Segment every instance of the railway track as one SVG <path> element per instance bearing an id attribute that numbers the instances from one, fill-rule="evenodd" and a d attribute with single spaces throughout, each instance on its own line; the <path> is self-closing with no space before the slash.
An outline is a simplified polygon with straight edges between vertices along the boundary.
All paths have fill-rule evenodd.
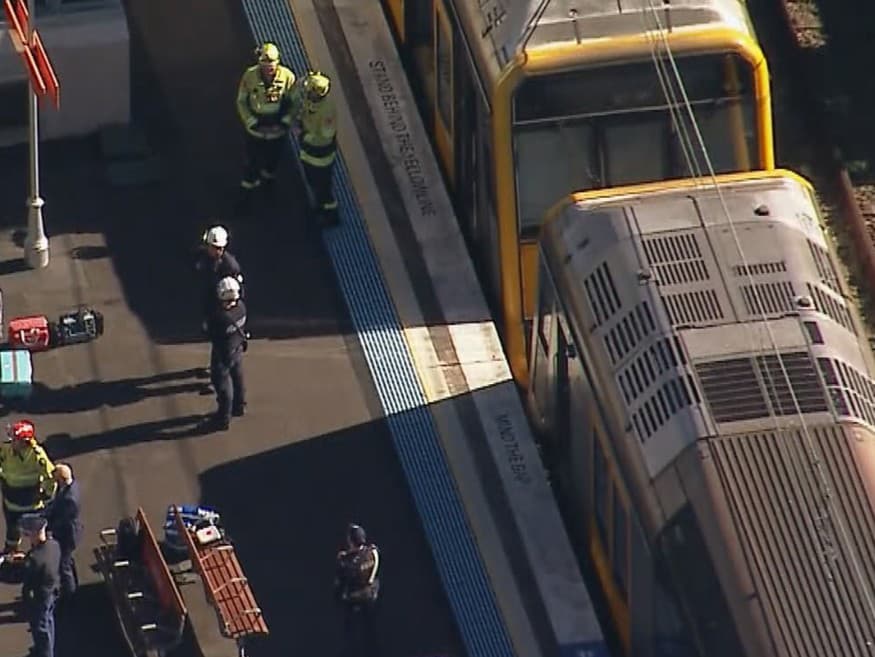
<path id="1" fill-rule="evenodd" d="M 875 103 L 875 87 L 866 83 L 870 77 L 865 64 L 875 58 L 875 48 L 870 33 L 875 25 L 875 5 L 850 7 L 828 0 L 753 0 L 753 13 L 761 29 L 772 71 L 778 164 L 798 170 L 810 178 L 818 189 L 822 210 L 828 222 L 867 320 L 870 337 L 875 335 L 875 132 L 869 112 Z"/>

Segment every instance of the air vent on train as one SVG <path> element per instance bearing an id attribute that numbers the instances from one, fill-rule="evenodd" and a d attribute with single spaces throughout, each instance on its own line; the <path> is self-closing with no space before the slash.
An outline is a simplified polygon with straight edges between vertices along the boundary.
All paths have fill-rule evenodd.
<path id="1" fill-rule="evenodd" d="M 756 316 L 781 314 L 791 312 L 795 309 L 795 295 L 792 283 L 788 281 L 778 281 L 776 282 L 758 283 L 751 285 L 744 285 L 740 287 L 748 315 Z"/>
<path id="2" fill-rule="evenodd" d="M 645 254 L 660 285 L 680 285 L 705 281 L 710 279 L 709 273 L 695 234 L 690 233 L 645 239 L 642 242 Z"/>
<path id="3" fill-rule="evenodd" d="M 780 361 L 775 353 L 754 358 L 735 358 L 696 364 L 696 371 L 712 416 L 718 422 L 731 422 L 775 415 L 793 415 L 798 411 L 804 413 L 824 412 L 829 410 L 825 392 L 809 355 L 805 352 L 782 353 Z"/>
<path id="4" fill-rule="evenodd" d="M 663 303 L 667 314 L 673 326 L 688 326 L 707 323 L 724 319 L 724 313 L 715 290 L 710 289 L 672 294 L 662 294 Z"/>
<path id="5" fill-rule="evenodd" d="M 838 299 L 831 293 L 816 284 L 808 283 L 807 287 L 809 294 L 813 301 L 817 311 L 829 317 L 852 333 L 856 334 L 856 330 L 850 312 L 843 300 Z"/>
<path id="6" fill-rule="evenodd" d="M 607 263 L 603 263 L 583 281 L 586 290 L 596 325 L 599 326 L 620 310 L 622 303 L 618 293 L 609 267 Z"/>
<path id="7" fill-rule="evenodd" d="M 825 249 L 808 239 L 809 248 L 814 262 L 822 283 L 837 293 L 841 294 L 837 277 L 828 253 Z"/>

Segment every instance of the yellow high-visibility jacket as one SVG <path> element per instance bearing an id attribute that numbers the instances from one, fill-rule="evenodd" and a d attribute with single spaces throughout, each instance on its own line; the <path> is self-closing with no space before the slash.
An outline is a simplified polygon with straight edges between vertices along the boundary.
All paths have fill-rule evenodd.
<path id="1" fill-rule="evenodd" d="M 277 139 L 286 136 L 293 120 L 293 92 L 295 84 L 295 74 L 289 69 L 280 65 L 272 81 L 265 83 L 262 77 L 258 65 L 249 68 L 244 72 L 238 88 L 237 103 L 238 114 L 247 132 L 252 136 L 263 139 Z M 271 131 L 266 129 L 284 127 L 284 131 Z"/>
<path id="2" fill-rule="evenodd" d="M 52 476 L 54 465 L 41 446 L 34 444 L 29 448 L 16 453 L 10 443 L 0 444 L 0 485 L 2 483 L 3 503 L 6 508 L 13 511 L 32 511 L 44 508 L 46 502 L 54 496 L 57 485 Z"/>
<path id="3" fill-rule="evenodd" d="M 326 167 L 332 165 L 336 156 L 336 108 L 330 93 L 325 97 L 317 101 L 313 101 L 307 98 L 306 94 L 299 91 L 295 97 L 295 105 L 298 109 L 297 118 L 301 128 L 301 134 L 299 140 L 301 161 L 317 167 Z"/>

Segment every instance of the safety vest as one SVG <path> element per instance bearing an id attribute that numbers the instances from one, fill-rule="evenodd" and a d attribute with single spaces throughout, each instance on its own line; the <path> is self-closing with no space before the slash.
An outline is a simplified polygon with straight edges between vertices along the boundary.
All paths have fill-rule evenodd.
<path id="1" fill-rule="evenodd" d="M 15 452 L 11 443 L 0 444 L 0 485 L 2 483 L 3 503 L 6 508 L 13 511 L 30 511 L 42 509 L 46 501 L 54 496 L 57 484 L 52 477 L 54 466 L 42 447 L 35 444 L 19 453 Z"/>
<path id="2" fill-rule="evenodd" d="M 261 75 L 258 65 L 247 68 L 241 79 L 237 97 L 237 107 L 240 118 L 249 134 L 260 139 L 277 139 L 286 135 L 286 131 L 272 133 L 266 132 L 264 128 L 279 127 L 290 128 L 293 120 L 293 103 L 292 94 L 295 83 L 295 74 L 289 69 L 280 65 L 272 81 L 265 83 Z"/>
<path id="3" fill-rule="evenodd" d="M 300 101 L 299 120 L 302 132 L 299 140 L 300 150 L 300 159 L 304 162 L 316 167 L 326 167 L 333 164 L 336 154 L 336 109 L 330 94 L 318 101 L 313 101 L 305 97 Z"/>

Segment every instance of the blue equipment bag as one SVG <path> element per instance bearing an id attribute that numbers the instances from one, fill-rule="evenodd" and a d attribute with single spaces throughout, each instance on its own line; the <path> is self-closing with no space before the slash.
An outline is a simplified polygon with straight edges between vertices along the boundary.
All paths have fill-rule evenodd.
<path id="1" fill-rule="evenodd" d="M 2 349 L 0 353 L 0 397 L 8 399 L 29 397 L 32 392 L 32 383 L 33 371 L 31 353 L 25 349 Z"/>
<path id="2" fill-rule="evenodd" d="M 167 511 L 164 525 L 165 543 L 168 548 L 187 552 L 187 546 L 183 537 L 179 535 L 174 513 L 174 508 L 178 508 L 184 524 L 189 529 L 200 529 L 212 525 L 222 531 L 220 514 L 211 508 L 197 505 L 169 505 Z"/>

